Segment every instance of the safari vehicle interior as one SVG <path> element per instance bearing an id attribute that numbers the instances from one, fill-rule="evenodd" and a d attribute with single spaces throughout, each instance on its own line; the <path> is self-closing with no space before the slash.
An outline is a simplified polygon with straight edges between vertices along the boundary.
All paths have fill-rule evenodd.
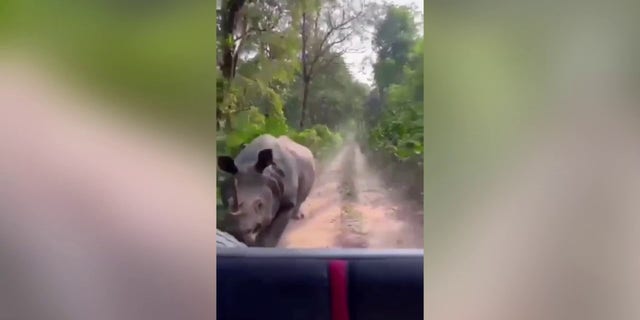
<path id="1" fill-rule="evenodd" d="M 295 249 L 240 247 L 217 247 L 217 318 L 221 320 L 287 319 L 348 320 L 412 320 L 423 319 L 423 249 L 370 250 L 366 249 Z"/>
<path id="2" fill-rule="evenodd" d="M 290 219 L 286 215 L 278 214 L 271 225 L 260 234 L 259 247 L 249 247 L 223 231 L 217 231 L 217 318 L 221 320 L 245 320 L 262 319 L 373 320 L 382 319 L 412 320 L 423 319 L 423 249 L 398 249 L 382 250 L 360 249 L 293 249 L 275 248 Z"/>

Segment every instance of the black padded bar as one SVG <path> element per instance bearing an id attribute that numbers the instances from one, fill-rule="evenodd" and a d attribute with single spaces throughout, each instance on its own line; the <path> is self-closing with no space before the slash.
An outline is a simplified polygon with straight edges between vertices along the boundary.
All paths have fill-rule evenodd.
<path id="1" fill-rule="evenodd" d="M 328 262 L 334 259 L 348 260 L 348 303 L 352 320 L 364 320 L 387 319 L 404 320 L 423 319 L 423 250 L 318 249 L 314 250 L 299 250 L 272 248 L 217 248 L 217 320 L 249 319 L 276 320 L 299 319 L 330 319 L 331 313 L 328 273 Z"/>
<path id="2" fill-rule="evenodd" d="M 327 266 L 324 261 L 315 259 L 247 259 L 235 257 L 231 258 L 217 257 L 217 320 L 224 320 L 296 320 L 300 319 L 319 320 L 331 320 L 331 308 Z"/>
<path id="3" fill-rule="evenodd" d="M 375 260 L 355 260 L 349 262 L 348 271 L 348 289 L 350 320 L 418 320 L 423 319 L 423 260 L 407 259 L 377 259 Z"/>

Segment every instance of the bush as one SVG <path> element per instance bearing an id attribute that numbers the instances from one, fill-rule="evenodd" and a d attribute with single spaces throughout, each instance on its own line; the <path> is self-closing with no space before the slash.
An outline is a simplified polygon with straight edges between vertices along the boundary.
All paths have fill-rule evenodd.
<path id="1" fill-rule="evenodd" d="M 238 113 L 234 120 L 234 130 L 226 136 L 222 150 L 226 154 L 230 155 L 234 157 L 243 149 L 245 145 L 249 143 L 262 134 L 270 134 L 277 137 L 288 133 L 289 129 L 285 123 L 284 118 L 274 117 L 266 118 L 256 107 L 252 107 L 247 111 Z"/>
<path id="2" fill-rule="evenodd" d="M 276 119 L 267 118 L 259 112 L 257 108 L 251 108 L 251 109 L 238 115 L 234 124 L 235 130 L 218 141 L 217 150 L 219 154 L 227 154 L 235 157 L 246 145 L 262 134 L 270 134 L 276 137 L 287 135 L 293 140 L 309 148 L 316 157 L 323 158 L 328 153 L 341 145 L 343 141 L 342 137 L 339 133 L 333 132 L 325 125 L 316 125 L 302 131 L 295 131 Z"/>
<path id="3" fill-rule="evenodd" d="M 315 125 L 314 127 L 298 132 L 290 132 L 289 137 L 293 140 L 309 148 L 317 159 L 323 159 L 330 155 L 332 151 L 340 147 L 343 141 L 342 136 L 338 133 L 334 133 L 326 125 Z"/>

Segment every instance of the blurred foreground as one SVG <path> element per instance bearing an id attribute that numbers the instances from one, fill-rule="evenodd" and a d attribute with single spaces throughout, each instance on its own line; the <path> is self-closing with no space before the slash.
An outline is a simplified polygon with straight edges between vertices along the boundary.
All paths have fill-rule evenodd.
<path id="1" fill-rule="evenodd" d="M 215 162 L 197 149 L 187 147 L 187 141 L 169 138 L 158 131 L 144 130 L 140 124 L 101 112 L 104 101 L 92 98 L 76 88 L 65 86 L 64 81 L 25 59 L 0 60 L 0 231 L 0 319 L 112 320 L 117 319 L 215 319 L 215 312 L 215 206 Z"/>
<path id="2" fill-rule="evenodd" d="M 425 191 L 426 318 L 437 320 L 501 319 L 640 319 L 640 278 L 638 274 L 640 234 L 640 114 L 638 90 L 640 69 L 639 57 L 637 2 L 528 2 L 478 1 L 466 3 L 436 2 L 428 11 L 427 61 L 428 93 L 426 118 L 428 122 Z"/>
<path id="3" fill-rule="evenodd" d="M 4 0 L 0 10 L 0 319 L 104 320 L 123 319 L 215 319 L 215 163 L 213 159 L 215 88 L 214 4 L 196 0 L 174 1 L 66 1 Z"/>

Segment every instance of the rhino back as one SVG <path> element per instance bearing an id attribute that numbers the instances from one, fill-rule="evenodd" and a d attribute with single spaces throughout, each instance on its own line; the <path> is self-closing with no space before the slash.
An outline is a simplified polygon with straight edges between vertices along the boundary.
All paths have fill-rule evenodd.
<path id="1" fill-rule="evenodd" d="M 281 147 L 285 149 L 291 154 L 299 161 L 311 164 L 315 163 L 314 162 L 314 157 L 311 151 L 306 147 L 294 141 L 287 136 L 282 136 L 277 139 L 278 143 Z"/>
<path id="2" fill-rule="evenodd" d="M 302 198 L 297 200 L 299 202 L 303 202 L 309 194 L 315 180 L 315 160 L 311 151 L 306 147 L 294 141 L 285 135 L 278 138 L 279 144 L 283 151 L 289 154 L 295 163 L 296 169 L 298 173 L 298 177 L 303 177 L 299 180 L 303 184 L 298 186 L 297 194 Z"/>

